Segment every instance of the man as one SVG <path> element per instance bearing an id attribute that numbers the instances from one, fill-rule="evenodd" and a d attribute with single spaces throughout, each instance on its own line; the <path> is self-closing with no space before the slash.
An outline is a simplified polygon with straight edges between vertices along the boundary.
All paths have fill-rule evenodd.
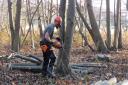
<path id="1" fill-rule="evenodd" d="M 52 46 L 56 47 L 57 48 L 61 48 L 61 45 L 59 41 L 61 40 L 58 38 L 57 37 L 55 41 L 51 40 L 53 39 L 54 30 L 56 26 L 57 29 L 61 27 L 62 19 L 60 16 L 57 16 L 54 21 L 54 23 L 48 25 L 45 30 L 43 35 L 43 39 L 40 41 L 40 45 L 43 53 L 44 63 L 43 61 L 42 75 L 44 76 L 48 76 L 46 75 L 50 76 L 54 76 L 52 74 L 53 66 L 55 62 L 56 58 L 53 52 L 53 50 L 51 50 Z"/>

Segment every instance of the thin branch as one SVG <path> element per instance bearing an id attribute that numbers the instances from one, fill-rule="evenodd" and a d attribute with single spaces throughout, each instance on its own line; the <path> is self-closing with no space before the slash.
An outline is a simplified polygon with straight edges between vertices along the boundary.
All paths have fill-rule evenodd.
<path id="1" fill-rule="evenodd" d="M 30 21 L 30 25 L 32 24 L 32 21 L 36 13 L 37 12 L 40 5 L 42 1 L 43 0 L 41 0 L 36 8 L 35 12 L 34 12 L 32 17 Z M 29 28 L 25 37 L 21 45 L 21 47 L 22 47 L 27 37 L 29 32 L 30 32 L 31 28 L 32 27 L 29 27 Z"/>

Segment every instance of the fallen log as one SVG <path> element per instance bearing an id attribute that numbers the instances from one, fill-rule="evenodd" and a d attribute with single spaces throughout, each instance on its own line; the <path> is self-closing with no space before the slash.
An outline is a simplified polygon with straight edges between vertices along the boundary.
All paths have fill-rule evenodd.
<path id="1" fill-rule="evenodd" d="M 70 64 L 70 65 L 72 72 L 76 73 L 80 73 L 81 75 L 82 76 L 86 74 L 91 74 L 95 72 L 96 71 L 93 69 L 97 68 L 107 68 L 107 65 L 106 64 L 98 63 L 83 63 L 79 64 Z"/>
<path id="2" fill-rule="evenodd" d="M 39 58 L 33 55 L 29 55 L 26 57 L 30 57 L 36 59 L 41 62 L 42 62 L 44 61 Z"/>
<path id="3" fill-rule="evenodd" d="M 38 60 L 35 58 L 31 57 L 27 57 L 19 54 L 15 54 L 14 57 L 26 60 L 36 64 L 39 65 L 43 62 L 39 60 Z"/>
<path id="4" fill-rule="evenodd" d="M 42 65 L 28 64 L 9 64 L 8 66 L 9 70 L 18 70 L 26 72 L 30 72 L 37 73 L 41 73 L 42 67 Z"/>
<path id="5" fill-rule="evenodd" d="M 78 68 L 91 67 L 106 68 L 107 68 L 107 65 L 106 64 L 98 63 L 86 63 L 82 64 L 70 64 L 71 68 L 75 68 L 74 69 Z"/>
<path id="6" fill-rule="evenodd" d="M 28 64 L 9 64 L 8 66 L 9 70 L 19 70 L 25 72 L 39 73 L 43 72 L 42 71 L 42 65 Z M 52 75 L 52 73 L 48 70 L 50 69 L 47 70 L 48 74 Z"/>

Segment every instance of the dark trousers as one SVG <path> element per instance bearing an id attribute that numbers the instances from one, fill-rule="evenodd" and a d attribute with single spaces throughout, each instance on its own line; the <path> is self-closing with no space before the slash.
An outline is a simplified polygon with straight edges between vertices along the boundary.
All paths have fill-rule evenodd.
<path id="1" fill-rule="evenodd" d="M 42 71 L 43 75 L 45 75 L 50 72 L 51 74 L 53 69 L 53 68 L 56 58 L 52 50 L 46 52 L 45 53 L 44 51 L 43 56 L 44 59 Z M 48 72 L 48 70 L 49 70 L 49 71 Z"/>

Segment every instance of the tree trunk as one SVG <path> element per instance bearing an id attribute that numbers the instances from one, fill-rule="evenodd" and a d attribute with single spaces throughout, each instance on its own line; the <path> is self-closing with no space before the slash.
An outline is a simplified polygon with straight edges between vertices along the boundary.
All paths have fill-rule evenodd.
<path id="1" fill-rule="evenodd" d="M 15 37 L 14 48 L 16 52 L 19 51 L 20 43 L 20 37 L 19 32 L 20 28 L 20 24 L 21 10 L 21 4 L 22 0 L 17 0 L 16 9 L 16 13 L 15 26 Z"/>
<path id="2" fill-rule="evenodd" d="M 50 7 L 49 12 L 49 23 L 51 23 L 52 16 L 52 12 L 53 0 L 51 0 L 50 5 L 49 9 Z"/>
<path id="3" fill-rule="evenodd" d="M 1 21 L 0 19 L 0 25 L 2 25 L 4 18 L 3 14 L 4 10 L 4 0 L 2 0 L 1 3 L 1 7 L 0 12 L 1 10 L 0 16 Z"/>
<path id="4" fill-rule="evenodd" d="M 99 31 L 98 27 L 98 25 L 96 30 L 94 27 L 92 28 L 89 26 L 86 20 L 80 10 L 80 8 L 77 2 L 76 4 L 76 8 L 79 15 L 83 21 L 85 25 L 93 40 L 96 46 L 99 51 L 106 52 L 107 50 L 106 46 L 105 46 L 103 41 L 102 41 L 102 45 L 97 41 L 100 41 L 101 42 L 100 40 L 102 39 L 100 34 Z M 96 32 L 98 35 L 98 37 L 96 36 Z M 103 44 L 104 48 L 102 48 L 102 47 Z M 93 16 L 94 18 L 94 13 Z M 101 46 L 99 46 L 100 44 Z M 88 2 L 88 1 L 87 0 L 87 2 Z M 90 17 L 91 17 L 91 16 L 90 15 Z M 94 20 L 93 19 L 93 21 L 94 21 Z M 96 22 L 95 21 L 95 23 L 96 23 Z M 98 32 L 97 32 L 97 31 L 98 31 Z"/>
<path id="5" fill-rule="evenodd" d="M 85 31 L 83 33 L 83 22 L 81 22 L 82 20 L 80 19 L 79 18 L 80 22 L 82 23 L 80 23 L 80 27 L 78 22 L 75 16 L 76 25 L 77 23 L 79 31 L 79 32 L 83 40 L 84 41 L 83 46 L 87 46 L 93 51 L 95 51 L 91 46 L 88 41 L 86 36 L 85 33 L 84 35 Z"/>
<path id="6" fill-rule="evenodd" d="M 120 29 L 120 9 L 121 1 L 119 0 L 117 0 L 117 7 L 115 19 L 115 28 L 114 41 L 113 46 L 115 50 L 118 50 L 118 41 Z"/>
<path id="7" fill-rule="evenodd" d="M 35 47 L 33 35 L 33 31 L 32 24 L 33 24 L 31 20 L 32 19 L 31 10 L 30 1 L 28 0 L 28 5 L 27 3 L 28 7 L 27 10 L 27 14 L 29 26 L 30 31 L 29 29 L 30 33 L 30 36 L 32 48 L 35 49 Z M 39 7 L 39 6 L 38 5 L 38 7 Z M 38 9 L 37 10 L 38 12 Z"/>
<path id="8" fill-rule="evenodd" d="M 119 49 L 123 48 L 122 37 L 122 28 L 120 28 L 119 36 L 118 43 L 119 41 L 118 46 Z"/>
<path id="9" fill-rule="evenodd" d="M 13 51 L 13 47 L 14 37 L 14 30 L 13 25 L 12 12 L 12 4 L 11 0 L 8 0 L 8 7 L 9 19 L 9 23 L 11 35 L 11 48 Z"/>
<path id="10" fill-rule="evenodd" d="M 76 3 L 76 7 L 77 11 L 83 22 L 91 36 L 94 42 L 94 36 L 93 32 L 91 28 L 88 24 L 86 20 L 80 10 L 80 8 L 78 4 L 79 3 Z"/>
<path id="11" fill-rule="evenodd" d="M 44 8 L 45 4 L 44 1 L 42 1 L 41 6 L 42 13 L 41 11 L 42 15 L 42 19 L 43 27 L 44 29 L 46 27 L 46 23 L 45 16 L 46 15 L 45 12 L 45 6 Z M 44 30 L 43 28 L 42 32 Z"/>
<path id="12" fill-rule="evenodd" d="M 56 0 L 57 6 L 57 15 L 59 15 L 59 5 L 58 0 Z"/>
<path id="13" fill-rule="evenodd" d="M 109 50 L 111 47 L 111 36 L 110 23 L 110 0 L 106 0 L 106 19 L 107 31 L 107 38 L 106 42 L 107 40 L 106 44 Z"/>
<path id="14" fill-rule="evenodd" d="M 11 34 L 11 49 L 14 51 L 18 52 L 19 51 L 20 41 L 19 33 L 20 27 L 20 23 L 21 9 L 21 0 L 17 0 L 16 6 L 16 10 L 15 21 L 15 25 L 14 23 L 15 27 L 13 25 L 13 20 L 12 11 L 11 6 L 12 8 L 12 2 L 9 0 L 8 1 L 8 6 L 9 18 L 9 22 Z"/>
<path id="15" fill-rule="evenodd" d="M 128 9 L 128 0 L 127 0 L 126 7 L 127 11 Z"/>
<path id="16" fill-rule="evenodd" d="M 100 33 L 99 28 L 96 21 L 93 11 L 92 2 L 92 0 L 88 0 L 87 2 L 87 6 L 88 12 L 89 17 L 92 29 L 93 30 L 94 38 L 95 43 L 98 50 L 99 51 L 103 52 L 107 52 L 108 50 L 104 42 L 103 41 L 103 40 Z"/>
<path id="17" fill-rule="evenodd" d="M 122 43 L 122 28 L 121 28 L 121 8 L 120 8 L 120 32 L 119 32 L 119 39 L 118 40 L 119 43 L 118 43 L 118 47 L 119 49 L 123 48 L 123 43 Z M 120 3 L 121 4 L 121 3 Z M 121 6 L 120 7 L 121 7 Z"/>
<path id="18" fill-rule="evenodd" d="M 101 21 L 101 14 L 102 16 L 101 11 L 102 13 L 102 8 L 103 0 L 101 0 L 100 8 L 99 19 L 99 27 L 100 29 Z"/>
<path id="19" fill-rule="evenodd" d="M 38 14 L 38 25 L 40 36 L 40 40 L 42 37 L 43 33 L 41 21 L 40 14 L 40 10 L 39 7 L 37 12 Z M 39 0 L 37 0 L 37 4 L 39 4 Z"/>
<path id="20" fill-rule="evenodd" d="M 65 14 L 66 4 L 66 0 L 60 0 L 60 4 L 59 13 L 62 18 L 62 26 L 60 30 L 60 36 L 61 38 L 63 43 L 64 43 L 64 39 L 65 29 Z M 61 72 L 63 71 L 62 67 L 63 69 L 63 64 L 62 60 L 64 56 L 63 57 L 64 53 L 64 52 L 61 48 L 59 51 L 59 56 L 57 62 L 57 67 L 56 72 L 61 74 Z"/>
<path id="21" fill-rule="evenodd" d="M 33 19 L 36 13 L 37 12 L 40 5 L 42 1 L 43 0 L 40 1 L 35 10 L 33 13 L 32 17 L 30 12 L 29 14 L 30 10 L 29 12 L 30 9 L 29 4 L 30 3 L 29 0 L 26 0 L 26 5 L 27 5 L 29 6 L 26 6 L 27 12 L 27 19 L 29 24 L 29 28 L 25 37 L 22 42 L 21 47 L 22 47 L 28 35 L 31 30 L 31 27 Z M 30 17 L 32 18 L 29 18 Z M 30 21 L 29 22 L 29 20 L 30 20 Z"/>
<path id="22" fill-rule="evenodd" d="M 76 0 L 69 0 L 68 4 L 69 2 L 67 13 L 67 23 L 65 36 L 65 40 L 64 47 L 65 53 L 63 59 L 63 61 L 65 65 L 66 69 L 64 70 L 65 74 L 69 73 L 70 71 L 70 69 L 68 68 L 70 56 L 70 51 L 72 43 L 73 33 L 74 29 L 73 31 L 74 26 L 73 28 L 74 24 L 75 10 L 75 8 Z M 67 69 L 69 70 L 66 70 Z"/>
<path id="23" fill-rule="evenodd" d="M 88 46 L 91 50 L 91 51 L 95 51 L 91 46 L 91 44 L 90 46 L 86 36 L 82 33 L 82 30 L 80 26 L 79 31 L 79 32 L 84 40 L 84 46 Z"/>
<path id="24" fill-rule="evenodd" d="M 64 38 L 64 45 L 63 50 L 62 52 L 61 50 L 62 54 L 60 58 L 61 59 L 57 59 L 61 61 L 58 62 L 57 71 L 61 74 L 66 75 L 70 73 L 71 71 L 68 65 L 69 65 L 70 51 L 72 42 L 73 32 L 74 21 L 75 13 L 75 4 L 76 0 L 69 0 L 68 4 L 67 17 L 67 23 L 65 37 L 63 37 L 63 35 L 60 36 Z M 59 8 L 62 9 L 63 6 L 65 8 L 66 4 L 66 0 L 65 1 L 63 0 L 61 0 L 61 5 L 62 7 Z M 60 13 L 63 15 L 60 15 L 64 18 L 65 17 L 65 13 L 64 15 L 65 12 L 61 12 L 61 11 L 60 9 Z M 64 25 L 64 24 L 63 22 L 63 28 L 62 26 L 63 30 L 61 31 L 64 31 L 64 27 L 63 29 Z M 64 19 L 62 20 L 65 21 Z M 62 2 L 64 1 L 64 3 Z"/>

